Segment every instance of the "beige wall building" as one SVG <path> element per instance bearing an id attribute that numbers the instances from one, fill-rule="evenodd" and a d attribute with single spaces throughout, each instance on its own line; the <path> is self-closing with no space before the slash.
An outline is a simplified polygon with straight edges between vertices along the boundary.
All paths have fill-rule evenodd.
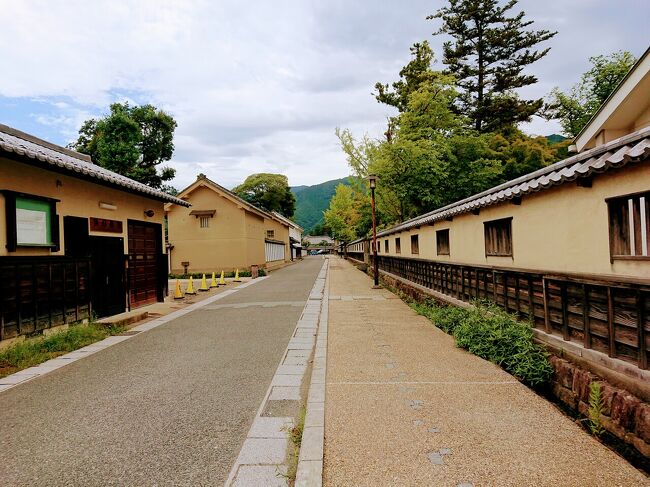
<path id="1" fill-rule="evenodd" d="M 378 232 L 377 247 L 379 266 L 384 272 L 431 290 L 461 300 L 488 299 L 533 321 L 541 338 L 558 347 L 553 335 L 561 335 L 560 346 L 579 354 L 590 348 L 615 360 L 622 371 L 631 364 L 647 370 L 650 353 L 650 116 L 650 55 L 648 50 L 575 140 L 576 155 L 468 198 Z M 347 256 L 360 261 L 368 261 L 371 247 L 364 238 L 346 245 Z M 569 348 L 577 343 L 583 348 Z"/>
<path id="2" fill-rule="evenodd" d="M 199 175 L 194 183 L 180 193 L 178 197 L 192 205 L 190 209 L 178 204 L 167 204 L 165 208 L 168 220 L 168 236 L 171 272 L 177 274 L 187 272 L 216 272 L 249 269 L 253 265 L 270 269 L 277 267 L 290 260 L 289 235 L 289 225 L 273 215 L 250 204 L 203 175 Z"/>
<path id="3" fill-rule="evenodd" d="M 88 156 L 63 148 L 0 124 L 0 287 L 0 321 L 1 339 L 41 330 L 57 324 L 77 321 L 92 315 L 103 316 L 162 300 L 165 292 L 167 271 L 163 235 L 164 202 L 171 201 L 184 205 L 183 201 L 95 165 Z"/>

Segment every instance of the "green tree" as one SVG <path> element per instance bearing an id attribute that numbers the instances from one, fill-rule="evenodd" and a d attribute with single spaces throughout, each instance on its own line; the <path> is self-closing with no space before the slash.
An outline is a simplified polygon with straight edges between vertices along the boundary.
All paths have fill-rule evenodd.
<path id="1" fill-rule="evenodd" d="M 70 147 L 78 151 L 89 155 L 96 164 L 155 188 L 161 188 L 164 182 L 173 179 L 175 172 L 174 168 L 164 167 L 158 172 L 157 166 L 171 159 L 174 150 L 173 137 L 177 124 L 171 115 L 151 105 L 131 106 L 127 103 L 115 103 L 110 106 L 110 114 L 100 119 L 90 119 L 84 122 L 79 131 L 79 137 Z"/>
<path id="2" fill-rule="evenodd" d="M 550 100 L 546 108 L 546 117 L 559 120 L 565 134 L 572 137 L 577 136 L 582 129 L 615 89 L 636 62 L 636 58 L 629 51 L 618 51 L 607 56 L 602 55 L 589 58 L 591 68 L 581 76 L 580 82 L 575 85 L 567 92 L 563 92 L 557 87 L 553 89 L 550 95 Z"/>
<path id="3" fill-rule="evenodd" d="M 243 199 L 254 205 L 269 211 L 276 211 L 287 217 L 291 218 L 295 211 L 295 197 L 291 191 L 288 184 L 288 178 L 281 174 L 258 173 L 247 177 L 245 181 L 240 185 L 234 188 L 233 192 Z"/>
<path id="4" fill-rule="evenodd" d="M 475 129 L 480 132 L 488 132 L 506 129 L 528 120 L 542 108 L 543 99 L 521 100 L 514 90 L 536 83 L 537 78 L 533 75 L 523 73 L 524 69 L 547 54 L 549 47 L 540 51 L 534 49 L 538 44 L 553 37 L 557 33 L 546 30 L 526 30 L 534 22 L 524 19 L 525 13 L 521 12 L 513 16 L 508 16 L 509 11 L 517 4 L 517 0 L 508 0 L 501 6 L 497 0 L 448 0 L 448 4 L 426 19 L 442 19 L 442 27 L 433 35 L 446 34 L 453 38 L 443 44 L 443 62 L 456 78 L 461 94 L 457 101 L 457 109 L 472 121 Z"/>
<path id="5" fill-rule="evenodd" d="M 330 229 L 332 237 L 343 242 L 349 242 L 355 239 L 359 236 L 366 234 L 368 229 L 367 216 L 370 201 L 367 195 L 354 190 L 352 187 L 340 184 L 336 189 L 336 191 L 330 202 L 329 208 L 324 213 L 324 222 Z"/>

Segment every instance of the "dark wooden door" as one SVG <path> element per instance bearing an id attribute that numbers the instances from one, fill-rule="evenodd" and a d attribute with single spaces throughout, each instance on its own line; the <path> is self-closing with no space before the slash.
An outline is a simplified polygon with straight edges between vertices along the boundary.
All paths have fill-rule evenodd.
<path id="1" fill-rule="evenodd" d="M 124 312 L 126 308 L 125 275 L 124 269 L 125 265 L 124 246 L 123 238 L 113 237 L 103 237 L 89 236 L 89 242 L 92 270 L 92 300 L 93 310 L 98 317 L 110 316 Z"/>
<path id="2" fill-rule="evenodd" d="M 134 221 L 130 220 L 128 224 L 129 284 L 130 303 L 133 308 L 157 302 L 158 298 L 158 259 L 161 252 L 161 225 Z"/>
<path id="3" fill-rule="evenodd" d="M 69 216 L 65 216 L 64 221 L 65 256 L 75 258 L 90 258 L 91 270 L 90 288 L 91 292 L 92 309 L 97 317 L 104 317 L 124 312 L 126 308 L 126 288 L 124 264 L 124 240 L 120 237 L 101 237 L 89 235 L 88 218 Z"/>

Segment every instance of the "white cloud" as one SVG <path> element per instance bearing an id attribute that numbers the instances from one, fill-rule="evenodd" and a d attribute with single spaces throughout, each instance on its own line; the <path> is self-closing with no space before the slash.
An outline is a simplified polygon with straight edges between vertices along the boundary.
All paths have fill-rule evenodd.
<path id="1" fill-rule="evenodd" d="M 388 109 L 377 104 L 371 95 L 375 81 L 394 81 L 401 66 L 408 60 L 408 47 L 418 40 L 429 39 L 438 51 L 442 38 L 429 36 L 437 26 L 423 18 L 441 4 L 424 0 L 408 2 L 329 2 L 204 0 L 186 1 L 134 0 L 130 2 L 102 1 L 0 0 L 4 21 L 0 39 L 0 55 L 6 68 L 0 79 L 0 96 L 48 99 L 50 110 L 32 115 L 43 126 L 61 125 L 58 130 L 65 142 L 71 140 L 83 119 L 106 112 L 110 102 L 126 99 L 141 103 L 150 102 L 171 112 L 179 122 L 173 166 L 179 171 L 175 183 L 179 187 L 189 184 L 200 171 L 229 187 L 237 184 L 252 172 L 283 171 L 294 185 L 311 184 L 348 174 L 333 132 L 337 125 L 381 135 Z M 525 91 L 529 96 L 543 96 L 554 86 L 568 87 L 586 67 L 587 56 L 627 48 L 640 55 L 638 32 L 644 31 L 641 12 L 649 10 L 644 0 L 628 0 L 629 9 L 601 0 L 526 2 L 520 3 L 537 22 L 535 27 L 560 30 L 549 55 L 532 68 L 541 82 Z M 557 132 L 557 127 L 535 119 L 526 130 L 537 133 Z"/>

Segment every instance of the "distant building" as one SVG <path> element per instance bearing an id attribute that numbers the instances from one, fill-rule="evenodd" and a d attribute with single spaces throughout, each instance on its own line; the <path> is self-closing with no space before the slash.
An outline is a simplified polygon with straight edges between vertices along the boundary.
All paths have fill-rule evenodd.
<path id="1" fill-rule="evenodd" d="M 79 321 L 95 316 L 102 317 L 163 300 L 166 294 L 167 280 L 167 262 L 163 240 L 164 202 L 170 202 L 184 208 L 189 203 L 93 164 L 89 156 L 61 147 L 0 124 L 0 269 L 0 340 L 40 331 L 57 325 Z"/>
<path id="2" fill-rule="evenodd" d="M 304 229 L 296 223 L 277 212 L 273 212 L 273 215 L 282 221 L 283 221 L 289 225 L 289 234 L 291 253 L 291 260 L 302 257 L 302 234 Z"/>
<path id="3" fill-rule="evenodd" d="M 303 241 L 308 242 L 310 246 L 332 246 L 336 243 L 334 239 L 326 235 L 316 236 L 306 235 L 308 236 L 303 237 Z"/>
<path id="4" fill-rule="evenodd" d="M 182 204 L 170 203 L 165 206 L 168 222 L 168 248 L 171 272 L 178 275 L 186 272 L 203 272 L 207 273 L 248 269 L 254 265 L 261 268 L 272 269 L 284 264 L 291 259 L 290 248 L 289 225 L 286 221 L 247 202 L 201 173 L 195 182 L 180 192 L 178 197 L 184 202 L 191 205 L 191 209 Z"/>

